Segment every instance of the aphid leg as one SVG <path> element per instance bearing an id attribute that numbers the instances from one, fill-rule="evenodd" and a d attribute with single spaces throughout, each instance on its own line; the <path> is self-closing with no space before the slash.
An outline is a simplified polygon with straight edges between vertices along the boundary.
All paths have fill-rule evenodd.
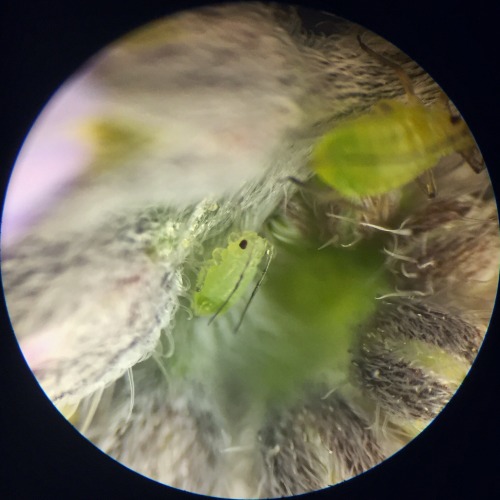
<path id="1" fill-rule="evenodd" d="M 383 56 L 372 49 L 365 44 L 362 40 L 360 35 L 357 35 L 357 39 L 360 46 L 365 52 L 371 56 L 376 60 L 382 64 L 389 67 L 394 70 L 399 78 L 407 96 L 409 101 L 416 101 L 420 102 L 414 91 L 414 88 L 411 80 L 407 73 L 403 69 L 403 68 L 389 59 Z"/>
<path id="2" fill-rule="evenodd" d="M 240 275 L 233 289 L 226 299 L 209 319 L 208 324 L 209 325 L 213 322 L 220 313 L 226 306 L 234 294 L 238 289 L 240 285 L 246 271 L 251 260 L 251 255 L 250 255 L 243 270 Z"/>
<path id="3" fill-rule="evenodd" d="M 418 184 L 430 200 L 431 199 L 435 198 L 437 194 L 437 188 L 434 176 L 432 170 L 427 170 L 420 176 L 416 178 Z"/>
<path id="4" fill-rule="evenodd" d="M 474 172 L 481 173 L 486 168 L 483 157 L 476 148 L 470 150 L 464 151 L 460 151 L 460 154 Z"/>
<path id="5" fill-rule="evenodd" d="M 459 151 L 459 153 L 472 169 L 474 172 L 478 173 L 482 172 L 485 168 L 484 160 L 481 154 L 477 148 L 471 148 L 471 149 Z M 450 105 L 450 101 L 444 93 L 441 93 L 440 99 L 444 102 L 444 106 L 449 112 L 451 121 L 460 121 L 461 117 L 452 109 Z"/>
<path id="6" fill-rule="evenodd" d="M 235 335 L 240 327 L 243 321 L 245 315 L 251 303 L 262 283 L 268 271 L 273 255 L 273 251 L 272 247 L 266 251 L 268 258 L 266 265 L 258 281 L 255 286 L 249 299 L 247 302 L 238 322 L 233 332 Z"/>

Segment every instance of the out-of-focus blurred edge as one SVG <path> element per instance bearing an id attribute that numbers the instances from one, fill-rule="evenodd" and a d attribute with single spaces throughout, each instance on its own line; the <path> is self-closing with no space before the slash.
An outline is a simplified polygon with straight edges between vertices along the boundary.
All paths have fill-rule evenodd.
<path id="1" fill-rule="evenodd" d="M 4 194 L 12 166 L 24 139 L 37 115 L 54 92 L 88 57 L 119 36 L 150 20 L 177 10 L 208 3 L 190 1 L 179 3 L 161 1 L 119 2 L 115 0 L 57 1 L 46 4 L 33 1 L 11 2 L 0 9 L 0 36 L 2 41 L 1 114 L 2 127 L 1 170 L 2 190 Z M 0 444 L 3 464 L 0 470 L 0 498 L 163 498 L 181 494 L 131 472 L 107 457 L 80 436 L 43 396 L 19 350 L 2 300 L 0 307 L 2 326 L 0 338 Z M 294 2 L 305 7 L 331 11 L 374 31 L 391 41 L 422 65 L 439 83 L 461 111 L 479 143 L 495 187 L 498 186 L 500 158 L 497 142 L 500 82 L 497 70 L 498 24 L 500 20 L 500 8 L 494 3 L 431 1 L 408 2 L 394 1 L 381 3 L 352 0 Z M 500 464 L 500 428 L 497 424 L 499 412 L 500 374 L 497 361 L 500 351 L 498 335 L 499 315 L 496 311 L 479 356 L 463 386 L 434 424 L 397 455 L 360 477 L 319 494 L 336 498 L 455 498 L 494 498 L 500 491 L 497 475 Z"/>

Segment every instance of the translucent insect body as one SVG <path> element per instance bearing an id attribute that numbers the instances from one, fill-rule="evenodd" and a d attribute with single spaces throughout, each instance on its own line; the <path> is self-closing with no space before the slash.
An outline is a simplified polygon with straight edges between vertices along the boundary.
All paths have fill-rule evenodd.
<path id="1" fill-rule="evenodd" d="M 198 275 L 196 289 L 193 298 L 193 311 L 197 316 L 212 315 L 211 321 L 217 316 L 225 312 L 238 302 L 243 296 L 248 287 L 254 280 L 264 255 L 268 255 L 268 262 L 242 314 L 242 319 L 248 307 L 268 268 L 271 256 L 271 244 L 255 232 L 245 231 L 243 233 L 231 233 L 226 247 L 219 247 L 214 250 L 211 258 L 201 269 Z"/>
<path id="2" fill-rule="evenodd" d="M 409 76 L 398 66 L 367 47 L 358 37 L 359 43 L 364 50 L 382 63 L 394 69 L 398 74 L 407 94 L 408 102 L 404 103 L 396 100 L 381 100 L 373 108 L 371 112 L 336 127 L 320 139 L 313 152 L 312 167 L 319 177 L 345 197 L 355 198 L 382 194 L 406 184 L 425 172 L 429 172 L 426 187 L 429 196 L 433 195 L 433 183 L 429 169 L 435 166 L 440 159 L 454 152 L 460 152 L 465 155 L 476 146 L 466 124 L 460 117 L 452 115 L 444 103 L 426 106 L 415 96 Z"/>

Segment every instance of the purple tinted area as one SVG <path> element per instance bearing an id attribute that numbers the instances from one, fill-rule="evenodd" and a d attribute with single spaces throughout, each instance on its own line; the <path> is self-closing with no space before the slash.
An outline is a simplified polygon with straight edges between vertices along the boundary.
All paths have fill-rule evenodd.
<path id="1" fill-rule="evenodd" d="M 3 210 L 1 238 L 3 247 L 10 246 L 23 236 L 32 225 L 62 196 L 70 195 L 71 186 L 89 166 L 92 156 L 92 149 L 82 133 L 82 125 L 103 109 L 102 98 L 98 89 L 89 83 L 88 78 L 84 75 L 63 86 L 43 110 L 26 139 L 13 169 Z"/>

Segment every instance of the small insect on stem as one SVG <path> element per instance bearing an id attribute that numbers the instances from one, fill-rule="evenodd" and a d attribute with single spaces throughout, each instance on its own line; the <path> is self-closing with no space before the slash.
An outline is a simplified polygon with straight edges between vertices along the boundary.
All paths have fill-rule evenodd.
<path id="1" fill-rule="evenodd" d="M 320 179 L 347 198 L 380 195 L 418 179 L 430 198 L 435 196 L 436 188 L 431 168 L 442 158 L 458 151 L 467 160 L 475 149 L 475 143 L 467 126 L 460 116 L 453 116 L 448 106 L 437 103 L 426 107 L 416 96 L 411 80 L 401 67 L 366 46 L 358 35 L 358 42 L 363 50 L 382 64 L 390 67 L 397 73 L 407 96 L 407 103 L 396 100 L 380 100 L 370 112 L 359 117 L 342 123 L 323 136 L 313 148 L 311 166 Z M 481 169 L 471 165 L 475 171 Z"/>
<path id="2" fill-rule="evenodd" d="M 267 255 L 267 263 L 246 304 L 234 331 L 238 330 L 249 307 L 268 270 L 272 257 L 273 250 L 271 245 L 266 239 L 251 231 L 244 231 L 243 233 L 231 233 L 226 247 L 217 247 L 212 254 L 212 258 L 203 265 L 198 275 L 195 292 L 193 296 L 192 306 L 194 313 L 198 316 L 211 315 L 209 325 L 213 322 L 217 316 L 226 312 L 242 298 L 249 286 L 254 280 L 263 257 Z"/>

